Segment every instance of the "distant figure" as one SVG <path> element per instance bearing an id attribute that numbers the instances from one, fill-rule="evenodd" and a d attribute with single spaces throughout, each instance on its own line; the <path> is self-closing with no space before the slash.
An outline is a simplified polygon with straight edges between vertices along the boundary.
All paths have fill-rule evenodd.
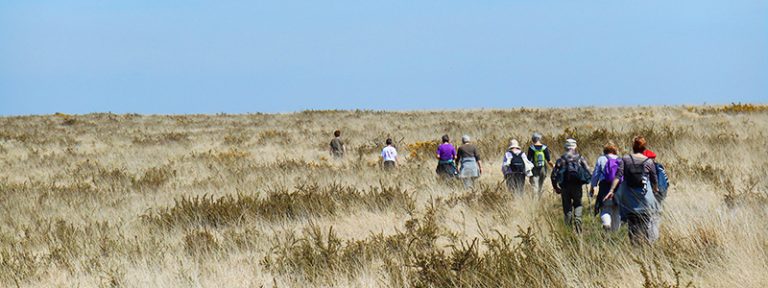
<path id="1" fill-rule="evenodd" d="M 633 140 L 632 153 L 622 157 L 611 191 L 606 195 L 605 199 L 615 199 L 626 216 L 628 226 L 629 238 L 633 244 L 651 244 L 659 238 L 658 231 L 660 206 L 654 194 L 658 194 L 658 179 L 653 161 L 642 153 L 646 151 L 647 140 L 641 136 L 636 136 Z"/>
<path id="2" fill-rule="evenodd" d="M 532 171 L 532 176 L 530 179 L 531 185 L 533 186 L 534 194 L 539 198 L 541 198 L 543 191 L 543 184 L 548 174 L 547 165 L 551 169 L 554 165 L 551 159 L 550 151 L 548 147 L 542 143 L 542 135 L 537 132 L 532 134 L 531 141 L 534 143 L 528 148 L 527 155 L 527 159 L 534 164 Z"/>
<path id="3" fill-rule="evenodd" d="M 345 146 L 344 148 L 344 143 L 341 138 L 341 132 L 340 130 L 336 130 L 335 132 L 334 130 L 334 138 L 331 140 L 330 145 L 330 153 L 333 158 L 338 159 L 342 159 L 346 151 Z"/>
<path id="4" fill-rule="evenodd" d="M 383 149 L 381 155 L 383 163 L 383 168 L 386 170 L 391 170 L 397 168 L 398 164 L 398 156 L 397 151 L 393 145 L 393 142 L 391 138 L 386 139 L 386 145 Z"/>
<path id="5" fill-rule="evenodd" d="M 617 147 L 612 143 L 607 143 L 603 149 L 603 155 L 598 158 L 595 164 L 589 192 L 590 196 L 594 196 L 594 190 L 598 187 L 598 192 L 594 209 L 595 215 L 599 215 L 604 229 L 607 231 L 616 231 L 620 228 L 621 222 L 619 207 L 612 199 L 604 199 L 611 189 L 618 170 L 621 159 L 617 156 Z M 622 179 L 618 179 L 620 183 Z"/>
<path id="6" fill-rule="evenodd" d="M 524 153 L 519 145 L 519 143 L 516 139 L 512 139 L 508 148 L 503 157 L 502 172 L 503 173 L 508 191 L 512 192 L 518 196 L 522 196 L 524 192 L 525 177 L 531 170 L 533 166 Z"/>
<path id="7" fill-rule="evenodd" d="M 567 139 L 564 146 L 566 150 L 564 154 L 557 160 L 552 173 L 551 181 L 555 192 L 561 195 L 562 204 L 565 224 L 573 226 L 577 234 L 581 232 L 581 226 L 583 210 L 582 203 L 583 191 L 582 186 L 589 183 L 591 178 L 591 174 L 588 169 L 586 160 L 576 151 L 577 143 L 575 139 Z"/>
<path id="8" fill-rule="evenodd" d="M 456 157 L 456 151 L 454 147 L 450 142 L 449 135 L 442 135 L 442 144 L 438 146 L 436 153 L 436 157 L 438 160 L 438 164 L 436 169 L 436 173 L 441 176 L 447 179 L 451 178 L 456 177 L 457 171 L 454 160 Z"/>
<path id="9" fill-rule="evenodd" d="M 482 168 L 480 155 L 476 146 L 471 143 L 471 139 L 467 134 L 462 137 L 462 145 L 458 148 L 457 157 L 459 164 L 460 162 L 459 176 L 463 181 L 465 188 L 472 188 L 476 179 L 482 174 Z"/>

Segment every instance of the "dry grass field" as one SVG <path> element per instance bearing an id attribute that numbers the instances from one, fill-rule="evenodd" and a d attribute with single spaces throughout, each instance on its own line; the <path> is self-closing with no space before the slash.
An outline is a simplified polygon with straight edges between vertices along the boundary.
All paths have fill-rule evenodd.
<path id="1" fill-rule="evenodd" d="M 204 115 L 123 115 L 107 114 L 0 117 L 0 287 L 410 287 L 768 287 L 768 106 L 736 105 L 686 107 L 542 109 L 411 112 L 349 111 L 306 111 L 292 114 Z M 669 171 L 672 183 L 662 218 L 661 239 L 650 248 L 630 245 L 624 228 L 617 234 L 604 234 L 596 217 L 586 217 L 584 234 L 576 236 L 563 225 L 559 199 L 548 184 L 543 200 L 511 197 L 503 188 L 500 164 L 505 145 L 513 137 L 525 144 L 533 131 L 543 132 L 546 142 L 558 154 L 566 137 L 577 138 L 581 152 L 593 163 L 605 142 L 613 139 L 626 151 L 633 135 L 644 134 Z M 468 190 L 436 180 L 432 155 L 438 138 L 445 133 L 456 139 L 465 134 L 473 136 L 486 159 L 484 173 L 475 189 Z M 376 161 L 387 136 L 394 139 L 403 161 L 400 169 L 386 175 Z M 349 154 L 341 161 L 329 159 L 327 147 L 334 129 L 342 129 Z"/>

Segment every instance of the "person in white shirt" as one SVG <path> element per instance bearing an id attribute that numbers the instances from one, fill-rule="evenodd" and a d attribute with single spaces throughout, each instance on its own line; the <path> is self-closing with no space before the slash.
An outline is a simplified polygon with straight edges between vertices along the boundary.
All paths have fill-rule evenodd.
<path id="1" fill-rule="evenodd" d="M 387 138 L 386 141 L 386 147 L 382 151 L 381 155 L 383 162 L 383 166 L 385 170 L 395 169 L 398 165 L 398 161 L 397 152 L 395 148 L 392 144 L 392 138 Z"/>

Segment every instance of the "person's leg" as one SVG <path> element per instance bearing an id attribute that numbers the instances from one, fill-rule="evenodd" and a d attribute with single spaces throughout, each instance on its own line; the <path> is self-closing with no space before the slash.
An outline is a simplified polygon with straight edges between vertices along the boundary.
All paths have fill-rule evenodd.
<path id="1" fill-rule="evenodd" d="M 612 207 L 607 206 L 603 206 L 600 211 L 600 218 L 602 225 L 603 229 L 607 231 L 611 230 L 613 223 L 613 219 L 611 213 L 611 211 Z"/>
<path id="2" fill-rule="evenodd" d="M 507 188 L 507 191 L 513 193 L 514 191 L 514 180 L 512 174 L 508 174 L 504 175 L 505 179 L 505 183 Z"/>
<path id="3" fill-rule="evenodd" d="M 653 243 L 658 240 L 660 236 L 659 233 L 660 224 L 661 216 L 659 213 L 654 213 L 649 216 L 648 227 L 648 239 L 649 243 Z"/>
<path id="4" fill-rule="evenodd" d="M 515 194 L 518 196 L 522 197 L 524 194 L 525 175 L 523 174 L 514 174 L 515 190 Z"/>
<path id="5" fill-rule="evenodd" d="M 564 221 L 566 225 L 570 226 L 572 221 L 573 216 L 572 205 L 572 201 L 568 190 L 564 189 L 561 192 L 561 197 L 564 216 Z"/>
<path id="6" fill-rule="evenodd" d="M 630 213 L 628 216 L 628 220 L 629 236 L 632 243 L 636 245 L 649 243 L 649 224 L 650 220 L 650 216 L 642 213 Z"/>
<path id="7" fill-rule="evenodd" d="M 539 170 L 539 177 L 536 181 L 537 185 L 537 197 L 541 198 L 543 194 L 543 190 L 544 184 L 547 178 L 547 171 L 546 167 L 541 167 Z"/>
<path id="8" fill-rule="evenodd" d="M 610 212 L 611 218 L 611 224 L 610 231 L 614 231 L 612 232 L 618 231 L 621 225 L 620 209 L 619 209 L 618 205 L 609 205 L 608 208 Z"/>
<path id="9" fill-rule="evenodd" d="M 574 223 L 574 227 L 577 233 L 581 233 L 581 228 L 583 208 L 582 206 L 583 190 L 583 185 L 574 185 L 571 189 L 572 200 L 573 202 L 574 217 L 573 219 Z"/>

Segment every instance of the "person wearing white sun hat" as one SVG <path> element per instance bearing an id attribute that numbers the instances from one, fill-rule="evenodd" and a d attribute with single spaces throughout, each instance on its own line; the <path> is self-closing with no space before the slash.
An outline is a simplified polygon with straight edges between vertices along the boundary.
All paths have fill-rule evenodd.
<path id="1" fill-rule="evenodd" d="M 502 167 L 502 173 L 503 173 L 508 191 L 512 192 L 517 196 L 522 196 L 524 192 L 525 177 L 530 174 L 534 164 L 530 162 L 521 148 L 518 141 L 516 139 L 512 139 L 509 144 L 508 148 L 504 155 Z"/>
<path id="2" fill-rule="evenodd" d="M 581 233 L 581 222 L 583 210 L 582 204 L 583 190 L 583 185 L 588 184 L 591 180 L 591 175 L 586 159 L 577 152 L 577 143 L 575 139 L 567 139 L 564 146 L 566 152 L 557 160 L 551 176 L 552 185 L 556 193 L 561 195 L 562 204 L 565 224 L 573 227 L 576 233 Z"/>

